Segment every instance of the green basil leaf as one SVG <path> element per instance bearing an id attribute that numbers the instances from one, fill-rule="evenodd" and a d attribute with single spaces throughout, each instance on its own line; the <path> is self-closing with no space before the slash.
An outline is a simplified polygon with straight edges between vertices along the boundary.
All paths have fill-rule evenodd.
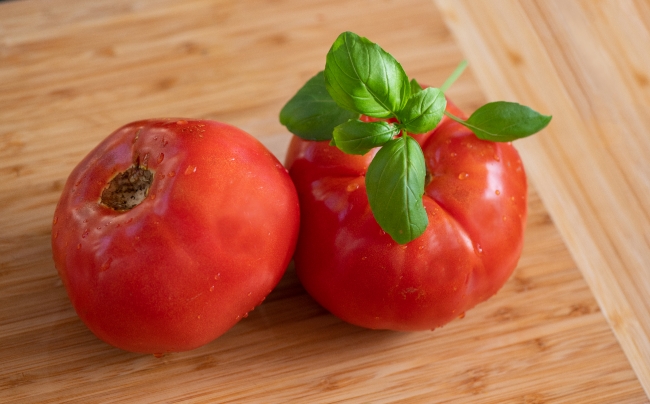
<path id="1" fill-rule="evenodd" d="M 500 101 L 486 104 L 478 109 L 465 121 L 452 115 L 449 116 L 472 130 L 478 138 L 498 142 L 506 142 L 529 136 L 541 130 L 548 125 L 552 117 L 551 116 L 543 115 L 526 106 L 517 103 Z"/>
<path id="2" fill-rule="evenodd" d="M 410 81 L 410 85 L 411 95 L 414 95 L 422 91 L 423 91 L 422 86 L 415 80 L 417 79 L 413 79 Z"/>
<path id="3" fill-rule="evenodd" d="M 346 153 L 363 155 L 373 148 L 382 145 L 395 137 L 400 131 L 399 127 L 394 124 L 382 121 L 372 122 L 363 122 L 359 120 L 351 120 L 336 127 L 333 132 L 334 142 L 337 147 Z"/>
<path id="4" fill-rule="evenodd" d="M 422 201 L 426 171 L 423 153 L 417 141 L 407 135 L 389 141 L 378 151 L 369 166 L 366 176 L 366 186 L 369 203 L 374 216 L 379 225 L 398 243 L 403 244 L 410 242 L 422 234 L 428 225 L 428 217 Z"/>
<path id="5" fill-rule="evenodd" d="M 341 106 L 349 110 L 372 117 L 385 118 L 394 116 L 396 112 L 403 108 L 410 94 L 410 83 L 401 65 L 389 54 L 376 44 L 351 32 L 344 32 L 336 40 L 329 51 L 326 58 L 325 77 L 327 88 L 334 100 Z"/>
<path id="6" fill-rule="evenodd" d="M 322 70 L 309 80 L 288 102 L 282 109 L 280 113 L 280 122 L 292 133 L 306 140 L 331 140 L 334 127 L 350 119 L 356 119 L 360 115 L 343 108 L 336 104 L 326 89 L 324 75 Z"/>
<path id="7" fill-rule="evenodd" d="M 442 91 L 436 88 L 427 88 L 415 94 L 410 97 L 404 109 L 397 114 L 398 118 L 402 126 L 407 132 L 417 134 L 425 133 L 435 128 L 442 118 L 446 105 L 446 99 Z"/>

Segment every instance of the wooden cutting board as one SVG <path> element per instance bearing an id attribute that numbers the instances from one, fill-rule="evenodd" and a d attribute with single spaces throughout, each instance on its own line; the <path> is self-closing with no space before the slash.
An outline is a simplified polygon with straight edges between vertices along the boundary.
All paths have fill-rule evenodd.
<path id="1" fill-rule="evenodd" d="M 650 68 L 650 2 L 627 0 L 609 1 L 568 1 L 561 0 L 480 2 L 437 0 L 438 6 L 472 64 L 483 67 L 477 71 L 477 77 L 489 98 L 526 101 L 535 107 L 554 115 L 554 121 L 543 136 L 527 138 L 518 143 L 542 198 L 646 391 L 650 394 L 650 203 Z"/>
<path id="2" fill-rule="evenodd" d="M 563 214 L 551 217 L 544 203 L 567 187 L 552 188 L 542 181 L 544 166 L 537 164 L 533 146 L 526 145 L 524 157 L 532 179 L 526 247 L 514 276 L 495 297 L 435 332 L 403 333 L 367 330 L 345 324 L 322 309 L 300 287 L 292 267 L 264 303 L 222 337 L 197 350 L 158 358 L 125 352 L 102 343 L 76 317 L 54 268 L 49 243 L 52 214 L 68 172 L 91 148 L 118 126 L 137 119 L 168 116 L 216 119 L 238 126 L 259 138 L 282 160 L 290 137 L 277 118 L 280 108 L 310 76 L 323 68 L 325 53 L 338 34 L 348 29 L 379 43 L 401 61 L 407 73 L 421 82 L 439 86 L 464 56 L 442 17 L 450 18 L 451 2 L 443 4 L 445 15 L 429 0 L 372 1 L 368 0 L 222 0 L 85 2 L 80 0 L 22 0 L 0 3 L 0 365 L 0 402 L 68 402 L 91 403 L 124 402 L 220 402 L 299 403 L 340 402 L 618 403 L 649 402 L 639 380 L 639 360 L 630 361 L 608 323 L 602 300 L 588 286 L 581 271 L 557 229 L 569 227 Z M 471 112 L 493 95 L 476 63 L 448 92 L 462 109 Z M 524 104 L 535 105 L 548 88 L 543 83 L 528 92 L 514 93 Z M 531 49 L 542 45 L 538 42 L 525 42 Z M 457 35 L 460 22 L 450 23 Z M 621 235 L 614 233 L 605 236 L 617 240 Z"/>

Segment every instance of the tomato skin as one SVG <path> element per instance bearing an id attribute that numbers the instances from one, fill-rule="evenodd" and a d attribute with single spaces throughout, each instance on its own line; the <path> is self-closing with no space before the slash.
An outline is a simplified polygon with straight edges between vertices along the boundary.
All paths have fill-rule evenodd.
<path id="1" fill-rule="evenodd" d="M 55 212 L 51 238 L 54 261 L 76 312 L 93 333 L 106 342 L 128 351 L 157 354 L 190 350 L 208 343 L 225 332 L 262 301 L 283 276 L 295 246 L 299 225 L 299 207 L 295 189 L 285 169 L 259 141 L 239 129 L 215 121 L 167 119 L 134 122 L 115 131 L 86 156 L 70 174 Z M 102 192 L 115 175 L 128 169 L 138 160 L 154 174 L 147 198 L 129 211 L 117 211 L 99 203 Z"/>
<path id="2" fill-rule="evenodd" d="M 347 155 L 325 142 L 307 141 L 294 137 L 289 147 L 286 164 L 298 191 L 301 207 L 301 230 L 294 258 L 298 277 L 310 295 L 333 314 L 350 323 L 368 328 L 410 331 L 432 329 L 442 326 L 497 292 L 515 269 L 522 250 L 526 214 L 527 182 L 521 159 L 511 143 L 496 143 L 479 140 L 472 132 L 445 116 L 438 127 L 429 133 L 415 136 L 423 148 L 430 181 L 426 186 L 423 201 L 430 222 L 423 235 L 407 244 L 399 245 L 379 227 L 369 208 L 365 186 L 365 173 L 376 149 L 363 156 Z M 458 117 L 464 115 L 450 102 L 447 108 Z"/>

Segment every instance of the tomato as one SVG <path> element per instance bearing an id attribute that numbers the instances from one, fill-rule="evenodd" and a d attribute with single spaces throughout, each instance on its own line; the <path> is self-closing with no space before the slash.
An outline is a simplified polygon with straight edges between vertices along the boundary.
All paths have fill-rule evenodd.
<path id="1" fill-rule="evenodd" d="M 54 215 L 52 231 L 52 249 L 56 267 L 78 316 L 96 336 L 108 343 L 128 351 L 159 354 L 189 350 L 208 343 L 228 330 L 264 299 L 282 277 L 293 253 L 299 228 L 299 209 L 296 191 L 284 167 L 259 141 L 237 128 L 213 121 L 168 119 L 133 122 L 115 131 L 86 156 L 69 176 Z"/>
<path id="2" fill-rule="evenodd" d="M 522 250 L 527 209 L 527 182 L 521 159 L 511 143 L 496 143 L 478 139 L 470 130 L 445 116 L 432 132 L 415 136 L 423 149 L 428 175 L 423 202 L 430 222 L 423 235 L 404 245 L 398 244 L 378 226 L 370 209 L 367 198 L 364 177 L 376 149 L 362 156 L 345 154 L 328 142 L 306 141 L 294 136 L 289 147 L 286 164 L 298 191 L 301 208 L 301 230 L 294 258 L 298 277 L 310 295 L 333 314 L 350 323 L 369 328 L 414 331 L 440 327 L 496 293 L 515 269 Z M 449 102 L 447 108 L 455 116 L 464 117 L 463 113 Z"/>

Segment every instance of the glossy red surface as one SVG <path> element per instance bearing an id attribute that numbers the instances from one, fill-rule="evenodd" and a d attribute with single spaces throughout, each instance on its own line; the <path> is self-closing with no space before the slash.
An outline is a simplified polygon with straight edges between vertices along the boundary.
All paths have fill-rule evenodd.
<path id="1" fill-rule="evenodd" d="M 325 142 L 307 141 L 294 137 L 289 148 L 286 164 L 296 185 L 301 203 L 301 231 L 295 256 L 297 274 L 306 289 L 320 304 L 345 321 L 368 328 L 403 330 L 433 329 L 447 323 L 496 293 L 515 269 L 522 250 L 526 216 L 527 181 L 520 157 L 511 143 L 494 143 L 481 140 L 459 123 L 444 117 L 438 127 L 430 133 L 415 136 L 423 149 L 430 180 L 426 186 L 423 201 L 430 223 L 422 236 L 404 245 L 399 245 L 378 226 L 368 205 L 365 184 L 365 173 L 376 149 L 363 156 L 348 155 Z M 458 116 L 464 116 L 450 103 L 447 109 Z"/>
<path id="2" fill-rule="evenodd" d="M 284 167 L 259 141 L 239 129 L 213 121 L 171 119 L 134 122 L 117 130 L 96 147 L 70 174 L 55 213 L 52 234 L 52 246 L 56 266 L 78 315 L 99 338 L 122 349 L 139 352 L 156 353 L 189 350 L 209 342 L 225 332 L 261 302 L 280 280 L 293 254 L 299 223 L 299 208 L 295 189 Z M 130 211 L 116 211 L 100 203 L 100 196 L 113 177 L 135 163 L 153 172 L 153 179 L 146 198 Z"/>

